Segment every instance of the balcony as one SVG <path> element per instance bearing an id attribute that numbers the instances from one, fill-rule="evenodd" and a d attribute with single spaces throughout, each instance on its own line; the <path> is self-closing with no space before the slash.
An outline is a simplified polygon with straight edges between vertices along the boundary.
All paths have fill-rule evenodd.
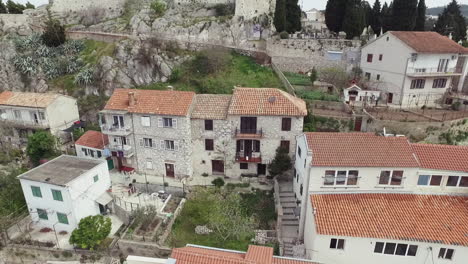
<path id="1" fill-rule="evenodd" d="M 240 129 L 236 128 L 235 133 L 235 137 L 238 138 L 243 138 L 247 139 L 256 138 L 262 138 L 263 136 L 263 131 L 262 129 L 258 130 L 246 129 Z"/>
<path id="2" fill-rule="evenodd" d="M 236 155 L 236 160 L 237 162 L 246 163 L 260 163 L 262 162 L 261 153 L 259 152 L 255 152 L 248 154 L 244 152 L 237 152 Z"/>
<path id="3" fill-rule="evenodd" d="M 49 128 L 49 123 L 45 120 L 35 120 L 37 121 L 31 120 L 20 120 L 12 119 L 8 119 L 6 120 L 2 120 L 2 123 L 6 126 L 17 128 L 30 129 L 45 129 Z"/>
<path id="4" fill-rule="evenodd" d="M 462 74 L 462 70 L 463 69 L 454 67 L 452 68 L 438 69 L 440 68 L 419 68 L 409 67 L 407 73 L 408 77 L 442 77 L 457 76 L 461 76 Z"/>
<path id="5" fill-rule="evenodd" d="M 102 125 L 101 127 L 104 134 L 120 136 L 126 136 L 131 134 L 132 132 L 132 128 L 129 126 L 123 126 L 125 127 L 120 126 L 106 125 Z"/>
<path id="6" fill-rule="evenodd" d="M 123 157 L 128 158 L 132 157 L 134 154 L 134 150 L 131 146 L 127 145 L 109 145 L 109 149 L 114 152 L 117 152 L 119 157 Z"/>

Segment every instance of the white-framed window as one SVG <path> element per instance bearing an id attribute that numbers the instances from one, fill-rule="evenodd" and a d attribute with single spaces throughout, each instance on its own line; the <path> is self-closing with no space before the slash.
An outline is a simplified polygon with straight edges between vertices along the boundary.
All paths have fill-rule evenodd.
<path id="1" fill-rule="evenodd" d="M 401 243 L 381 242 L 376 242 L 375 244 L 374 253 L 403 256 L 416 256 L 418 247 L 417 245 L 410 245 Z"/>
<path id="2" fill-rule="evenodd" d="M 447 186 L 450 187 L 468 187 L 468 176 L 449 176 L 447 182 Z"/>
<path id="3" fill-rule="evenodd" d="M 159 118 L 158 121 L 158 127 L 171 128 L 177 128 L 177 119 L 169 118 Z"/>
<path id="4" fill-rule="evenodd" d="M 22 119 L 21 111 L 19 110 L 14 110 L 13 113 L 14 111 L 14 115 L 15 119 Z"/>
<path id="5" fill-rule="evenodd" d="M 39 111 L 38 114 L 39 119 L 41 120 L 45 120 L 45 113 L 41 111 Z"/>
<path id="6" fill-rule="evenodd" d="M 444 88 L 446 87 L 447 79 L 445 78 L 441 78 L 437 79 L 434 79 L 433 84 L 433 88 Z"/>
<path id="7" fill-rule="evenodd" d="M 440 248 L 438 256 L 438 258 L 446 259 L 448 260 L 452 260 L 454 254 L 454 250 L 452 249 L 444 248 Z"/>
<path id="8" fill-rule="evenodd" d="M 330 249 L 339 249 L 344 250 L 344 248 L 345 240 L 343 239 L 332 238 L 330 241 Z"/>
<path id="9" fill-rule="evenodd" d="M 326 170 L 325 173 L 324 180 L 323 184 L 327 186 L 331 186 L 338 185 L 336 186 L 344 185 L 353 186 L 357 185 L 357 183 L 359 175 L 359 171 L 357 170 Z"/>
<path id="10" fill-rule="evenodd" d="M 146 169 L 151 170 L 153 169 L 153 163 L 151 159 L 147 159 L 146 162 Z"/>
<path id="11" fill-rule="evenodd" d="M 446 72 L 448 71 L 448 67 L 449 59 L 440 59 L 439 62 L 438 69 L 437 67 L 437 72 Z"/>
<path id="12" fill-rule="evenodd" d="M 178 151 L 179 146 L 177 141 L 171 140 L 161 140 L 161 148 L 166 150 L 173 151 Z"/>
<path id="13" fill-rule="evenodd" d="M 383 170 L 385 171 L 381 171 L 381 173 L 379 177 L 379 185 L 392 185 L 399 186 L 402 184 L 403 176 L 404 172 L 401 170 Z"/>
<path id="14" fill-rule="evenodd" d="M 417 184 L 421 186 L 440 186 L 442 182 L 442 176 L 440 175 L 419 175 L 418 182 Z"/>
<path id="15" fill-rule="evenodd" d="M 410 89 L 424 89 L 425 85 L 425 79 L 415 79 L 411 81 L 411 84 Z"/>
<path id="16" fill-rule="evenodd" d="M 151 138 L 143 138 L 144 147 L 148 148 L 152 148 L 153 146 L 153 139 Z"/>
<path id="17" fill-rule="evenodd" d="M 89 150 L 89 152 L 90 156 L 94 158 L 95 156 L 95 151 L 93 150 Z"/>
<path id="18" fill-rule="evenodd" d="M 84 148 L 81 149 L 84 155 L 87 156 L 88 156 L 88 149 Z"/>
<path id="19" fill-rule="evenodd" d="M 141 119 L 141 123 L 143 127 L 150 127 L 151 125 L 151 123 L 150 116 L 142 116 Z"/>

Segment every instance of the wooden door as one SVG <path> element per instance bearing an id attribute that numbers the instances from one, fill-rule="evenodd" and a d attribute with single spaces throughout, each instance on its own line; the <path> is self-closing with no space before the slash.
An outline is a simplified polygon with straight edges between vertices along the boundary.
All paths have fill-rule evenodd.
<path id="1" fill-rule="evenodd" d="M 175 169 L 174 164 L 165 163 L 167 164 L 165 164 L 166 172 L 166 176 L 169 177 L 175 177 Z"/>
<path id="2" fill-rule="evenodd" d="M 224 175 L 224 161 L 222 160 L 212 160 L 212 174 L 220 174 Z"/>

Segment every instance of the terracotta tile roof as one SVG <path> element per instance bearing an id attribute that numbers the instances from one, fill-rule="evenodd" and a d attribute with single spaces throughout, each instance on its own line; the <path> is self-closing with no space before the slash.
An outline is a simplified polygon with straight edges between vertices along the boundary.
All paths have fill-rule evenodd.
<path id="1" fill-rule="evenodd" d="M 319 234 L 341 236 L 374 238 L 404 240 L 468 246 L 468 197 L 460 196 L 403 194 L 380 193 L 366 194 L 311 194 L 312 205 L 316 212 L 314 216 L 316 224 L 316 230 Z"/>
<path id="2" fill-rule="evenodd" d="M 226 119 L 228 111 L 232 96 L 230 95 L 223 95 L 201 94 L 196 94 L 196 102 L 194 107 L 192 113 L 191 117 L 195 119 Z"/>
<path id="3" fill-rule="evenodd" d="M 189 113 L 192 102 L 195 97 L 195 93 L 183 91 L 171 91 L 149 90 L 123 89 L 116 89 L 103 110 L 116 110 L 127 111 L 131 113 L 140 113 L 164 115 L 179 116 L 185 116 Z M 134 106 L 129 106 L 129 93 L 133 91 L 136 102 Z"/>
<path id="4" fill-rule="evenodd" d="M 468 146 L 434 145 L 436 144 L 410 144 L 417 157 L 422 168 L 430 169 L 443 170 L 464 172 L 468 172 Z"/>
<path id="5" fill-rule="evenodd" d="M 242 115 L 265 116 L 303 116 L 307 115 L 307 108 L 305 102 L 302 100 L 281 90 L 272 88 L 235 88 L 229 110 L 229 115 Z"/>
<path id="6" fill-rule="evenodd" d="M 228 250 L 190 245 L 185 246 L 187 247 L 174 249 L 172 250 L 171 258 L 176 259 L 177 264 L 253 264 L 313 264 L 313 262 L 303 260 L 273 256 L 273 248 L 260 246 L 250 246 L 247 252 Z"/>
<path id="7" fill-rule="evenodd" d="M 408 141 L 405 137 L 390 137 L 378 136 L 372 133 L 337 133 L 314 132 L 310 133 L 305 133 L 309 150 L 312 150 L 312 166 L 326 166 L 345 167 L 349 166 L 358 167 L 412 167 L 417 168 L 419 165 L 414 155 L 411 147 Z"/>
<path id="8" fill-rule="evenodd" d="M 28 107 L 45 108 L 55 101 L 59 97 L 64 95 L 49 93 L 37 93 L 21 92 L 17 92 L 5 91 L 0 94 L 0 105 L 21 106 Z"/>
<path id="9" fill-rule="evenodd" d="M 97 149 L 104 149 L 105 146 L 109 144 L 108 136 L 101 133 L 101 132 L 89 130 L 90 131 L 85 132 L 74 144 L 79 145 Z"/>
<path id="10" fill-rule="evenodd" d="M 425 32 L 411 31 L 391 31 L 389 32 L 398 38 L 409 46 L 417 52 L 424 53 L 468 53 L 466 49 L 449 38 L 438 33 L 429 31 Z"/>

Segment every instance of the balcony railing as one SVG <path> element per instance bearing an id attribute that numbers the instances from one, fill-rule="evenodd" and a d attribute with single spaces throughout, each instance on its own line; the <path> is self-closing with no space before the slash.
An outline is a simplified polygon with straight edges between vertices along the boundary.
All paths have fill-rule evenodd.
<path id="1" fill-rule="evenodd" d="M 131 127 L 127 126 L 123 127 L 120 126 L 104 125 L 102 126 L 102 130 L 104 133 L 115 134 L 128 134 L 132 132 L 132 131 Z"/>
<path id="2" fill-rule="evenodd" d="M 261 153 L 259 152 L 252 152 L 254 153 L 247 154 L 244 152 L 237 152 L 236 155 L 236 161 L 239 162 L 257 163 L 261 163 L 262 162 Z"/>
<path id="3" fill-rule="evenodd" d="M 42 129 L 45 129 L 49 127 L 48 121 L 46 120 L 36 120 L 38 121 L 30 120 L 26 120 L 10 119 L 2 120 L 0 119 L 5 125 L 13 127 L 22 128 Z"/>
<path id="4" fill-rule="evenodd" d="M 240 138 L 259 138 L 263 137 L 263 131 L 262 129 L 258 130 L 248 129 L 240 129 L 236 128 L 235 133 L 235 137 Z"/>
<path id="5" fill-rule="evenodd" d="M 128 145 L 109 145 L 109 149 L 112 151 L 120 153 L 118 152 L 121 152 L 123 156 L 123 157 L 128 158 L 134 155 L 134 151 L 133 147 L 132 147 Z"/>
<path id="6" fill-rule="evenodd" d="M 452 76 L 461 75 L 462 73 L 462 69 L 460 68 L 454 67 L 441 69 L 439 68 L 423 68 L 409 67 L 406 75 L 418 77 L 423 77 L 428 76 L 426 77 L 437 76 Z"/>

